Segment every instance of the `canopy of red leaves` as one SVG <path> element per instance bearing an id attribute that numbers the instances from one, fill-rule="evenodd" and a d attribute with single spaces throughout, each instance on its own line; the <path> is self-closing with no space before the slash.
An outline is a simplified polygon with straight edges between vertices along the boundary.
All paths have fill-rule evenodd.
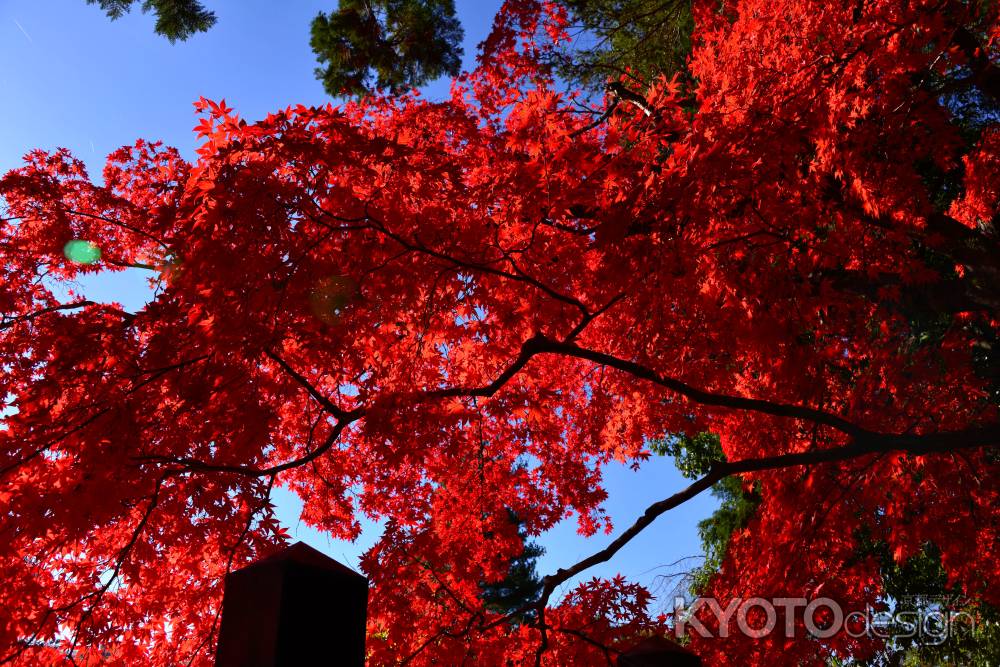
<path id="1" fill-rule="evenodd" d="M 600 467 L 611 460 L 643 460 L 648 439 L 674 433 L 717 432 L 729 461 L 761 460 L 734 471 L 762 487 L 763 504 L 713 583 L 714 593 L 790 596 L 824 594 L 861 607 L 879 596 L 876 561 L 856 557 L 858 531 L 888 543 L 900 561 L 933 539 L 954 584 L 997 605 L 997 401 L 973 363 L 977 341 L 997 333 L 997 242 L 981 231 L 998 209 L 1000 129 L 984 131 L 978 147 L 964 147 L 944 105 L 915 82 L 969 63 L 951 37 L 973 9 L 955 0 L 853 3 L 759 0 L 697 6 L 692 92 L 664 79 L 641 91 L 647 105 L 622 104 L 598 124 L 546 78 L 536 54 L 564 34 L 558 5 L 511 0 L 502 8 L 477 70 L 455 81 L 451 100 L 433 104 L 413 95 L 321 108 L 289 108 L 249 124 L 222 103 L 200 101 L 202 146 L 193 164 L 158 143 L 137 142 L 110 155 L 100 185 L 67 152 L 35 152 L 0 182 L 8 218 L 0 227 L 0 354 L 5 415 L 0 437 L 0 659 L 40 665 L 70 646 L 124 665 L 211 664 L 224 575 L 285 543 L 267 494 L 278 483 L 304 499 L 304 520 L 340 539 L 358 535 L 358 513 L 387 520 L 385 534 L 362 562 L 372 587 L 369 632 L 370 664 L 606 664 L 606 652 L 666 623 L 647 614 L 648 591 L 620 579 L 587 583 L 561 600 L 543 600 L 535 622 L 515 624 L 483 608 L 478 584 L 502 578 L 522 543 L 509 511 L 535 536 L 572 515 L 586 534 L 607 529 Z M 862 641 L 839 636 L 827 641 L 733 638 L 694 646 L 715 664 L 745 665 L 816 659 L 816 651 L 866 652 Z M 155 269 L 157 296 L 137 314 L 52 291 L 80 274 L 138 265 Z M 918 164 L 965 168 L 963 184 L 946 213 L 935 210 Z M 914 340 L 913 303 L 951 318 L 929 344 Z M 82 238 L 100 246 L 101 260 L 83 265 L 64 258 L 64 244 Z"/>

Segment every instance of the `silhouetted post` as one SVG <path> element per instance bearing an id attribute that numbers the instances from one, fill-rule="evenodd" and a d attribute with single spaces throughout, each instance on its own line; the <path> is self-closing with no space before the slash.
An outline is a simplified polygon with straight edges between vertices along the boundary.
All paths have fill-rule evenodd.
<path id="1" fill-rule="evenodd" d="M 644 640 L 628 651 L 620 655 L 617 662 L 618 667 L 702 667 L 702 662 L 698 656 L 675 642 L 662 637 L 651 637 Z"/>
<path id="2" fill-rule="evenodd" d="M 301 667 L 305 666 L 364 667 L 368 579 L 299 541 L 279 553 L 227 575 L 215 667 Z"/>

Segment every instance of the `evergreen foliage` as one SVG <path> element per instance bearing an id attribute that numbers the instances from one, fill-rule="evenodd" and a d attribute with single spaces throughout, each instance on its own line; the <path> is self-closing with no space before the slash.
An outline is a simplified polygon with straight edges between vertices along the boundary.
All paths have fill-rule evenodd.
<path id="1" fill-rule="evenodd" d="M 206 31 L 216 23 L 216 15 L 207 9 L 197 0 L 142 0 L 141 7 L 143 12 L 154 12 L 156 16 L 155 32 L 165 37 L 171 42 L 184 41 L 196 33 Z M 116 20 L 131 11 L 132 7 L 138 0 L 87 0 L 88 4 L 98 4 L 112 20 Z"/>
<path id="2" fill-rule="evenodd" d="M 457 75 L 461 68 L 463 28 L 456 17 L 453 0 L 340 0 L 339 9 L 328 14 L 320 13 L 313 21 L 311 31 L 311 46 L 320 64 L 315 73 L 332 96 L 359 95 L 379 90 L 396 93 L 420 86 L 443 75 Z"/>

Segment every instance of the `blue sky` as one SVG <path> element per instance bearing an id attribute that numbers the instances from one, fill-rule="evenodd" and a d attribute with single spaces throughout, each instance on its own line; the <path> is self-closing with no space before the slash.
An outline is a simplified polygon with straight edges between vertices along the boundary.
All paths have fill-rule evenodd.
<path id="1" fill-rule="evenodd" d="M 212 31 L 174 45 L 152 32 L 153 17 L 137 11 L 116 22 L 109 21 L 98 8 L 81 1 L 2 0 L 0 10 L 0 86 L 5 95 L 0 110 L 0 172 L 18 165 L 23 154 L 34 148 L 66 147 L 87 163 L 92 174 L 99 174 L 107 153 L 140 137 L 165 141 L 193 159 L 197 140 L 191 129 L 196 123 L 192 103 L 201 96 L 225 100 L 250 121 L 289 104 L 325 104 L 329 99 L 313 75 L 315 60 L 308 44 L 309 22 L 320 11 L 334 9 L 337 0 L 222 0 L 205 2 L 219 17 Z M 706 494 L 661 518 L 608 563 L 594 568 L 581 578 L 622 574 L 664 592 L 659 575 L 684 568 L 668 564 L 701 553 L 695 524 L 713 510 L 716 502 Z M 619 533 L 640 515 L 647 505 L 673 493 L 685 484 L 669 459 L 656 457 L 635 473 L 623 465 L 610 467 L 605 478 L 610 497 L 606 505 Z M 359 556 L 378 538 L 379 526 L 370 523 L 356 544 L 333 540 L 298 523 L 299 501 L 281 488 L 276 494 L 279 515 L 292 534 L 356 569 Z M 540 539 L 547 552 L 538 562 L 542 574 L 570 565 L 606 545 L 613 536 L 581 537 L 575 533 L 575 520 L 568 520 Z M 141 308 L 147 294 L 143 275 L 130 272 L 92 279 L 81 287 L 90 299 L 119 302 L 131 310 Z M 458 13 L 466 32 L 465 66 L 472 65 L 478 43 L 486 36 L 500 0 L 457 0 Z M 424 95 L 439 99 L 448 93 L 448 81 L 441 80 L 424 88 Z"/>

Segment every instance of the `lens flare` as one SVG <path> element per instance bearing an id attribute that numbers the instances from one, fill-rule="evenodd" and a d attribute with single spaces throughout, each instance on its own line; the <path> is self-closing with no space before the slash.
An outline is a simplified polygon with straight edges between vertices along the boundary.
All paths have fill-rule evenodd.
<path id="1" fill-rule="evenodd" d="M 70 261 L 75 263 L 88 265 L 99 261 L 101 257 L 101 250 L 96 244 L 85 240 L 75 239 L 68 242 L 64 247 L 64 256 Z"/>

